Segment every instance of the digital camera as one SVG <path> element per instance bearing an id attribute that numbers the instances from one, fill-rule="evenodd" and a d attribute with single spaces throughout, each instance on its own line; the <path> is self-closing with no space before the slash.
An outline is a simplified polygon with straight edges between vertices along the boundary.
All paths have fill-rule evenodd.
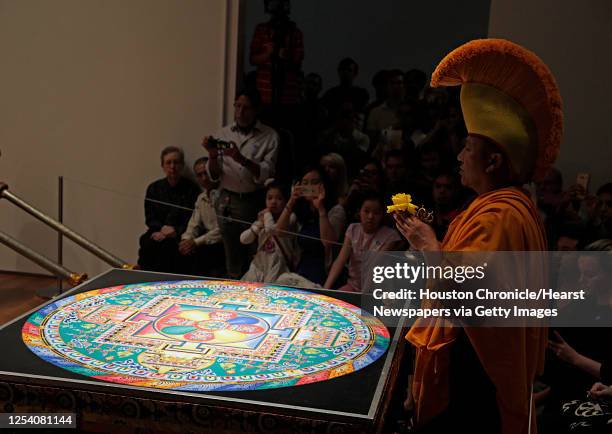
<path id="1" fill-rule="evenodd" d="M 232 147 L 232 143 L 227 141 L 215 138 L 211 136 L 208 140 L 208 144 L 212 147 L 215 147 L 219 150 L 223 150 L 228 149 Z"/>

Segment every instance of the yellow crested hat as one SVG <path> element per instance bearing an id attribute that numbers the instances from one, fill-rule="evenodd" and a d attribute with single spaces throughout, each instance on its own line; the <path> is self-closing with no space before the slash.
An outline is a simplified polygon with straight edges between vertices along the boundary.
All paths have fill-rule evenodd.
<path id="1" fill-rule="evenodd" d="M 509 158 L 511 169 L 518 181 L 526 182 L 543 178 L 557 157 L 561 141 L 563 126 L 562 102 L 556 82 L 549 68 L 532 52 L 519 45 L 503 39 L 481 39 L 469 42 L 453 50 L 441 61 L 432 75 L 431 82 L 432 87 L 461 85 L 461 106 L 468 133 L 487 137 L 500 146 Z"/>

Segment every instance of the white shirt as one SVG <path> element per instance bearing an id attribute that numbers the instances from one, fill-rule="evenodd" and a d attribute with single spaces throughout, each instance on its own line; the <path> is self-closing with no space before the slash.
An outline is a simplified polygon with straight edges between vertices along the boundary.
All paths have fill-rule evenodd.
<path id="1" fill-rule="evenodd" d="M 224 189 L 238 193 L 250 193 L 263 187 L 264 181 L 274 175 L 278 151 L 278 135 L 275 130 L 257 121 L 252 130 L 247 135 L 243 134 L 235 124 L 223 128 L 213 137 L 226 141 L 235 143 L 242 155 L 260 166 L 260 176 L 256 178 L 251 171 L 229 157 L 224 158 L 222 150 L 219 154 L 218 163 L 222 173 L 218 179 L 214 178 L 209 170 L 210 159 L 207 165 L 207 170 L 212 181 L 220 181 L 219 189 Z"/>
<path id="2" fill-rule="evenodd" d="M 194 206 L 194 210 L 184 233 L 182 234 L 181 239 L 193 239 L 197 246 L 214 244 L 222 241 L 221 233 L 218 226 L 218 222 L 213 203 L 218 193 L 216 190 L 212 190 L 209 197 L 206 192 L 201 193 L 197 198 Z"/>
<path id="3" fill-rule="evenodd" d="M 386 128 L 391 127 L 397 123 L 398 121 L 396 110 L 393 109 L 388 106 L 387 102 L 385 102 L 371 110 L 369 117 L 368 117 L 366 129 L 369 131 L 380 131 Z"/>

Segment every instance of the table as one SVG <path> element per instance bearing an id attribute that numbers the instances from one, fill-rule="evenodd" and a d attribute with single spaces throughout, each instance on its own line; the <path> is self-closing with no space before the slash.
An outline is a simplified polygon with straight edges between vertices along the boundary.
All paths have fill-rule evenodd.
<path id="1" fill-rule="evenodd" d="M 207 432 L 222 433 L 245 432 L 283 432 L 338 433 L 381 432 L 391 395 L 394 390 L 404 349 L 402 327 L 390 328 L 391 341 L 387 353 L 373 363 L 354 373 L 318 383 L 276 389 L 222 392 L 188 392 L 129 386 L 100 381 L 65 370 L 40 359 L 26 347 L 21 338 L 21 328 L 31 313 L 55 299 L 0 327 L 0 345 L 4 353 L 0 360 L 0 405 L 3 412 L 75 412 L 80 431 L 100 432 L 112 429 L 112 433 L 132 432 L 137 428 L 149 432 Z M 198 277 L 130 270 L 112 269 L 64 293 L 64 297 L 98 288 L 124 284 L 156 281 L 202 279 Z M 355 305 L 360 306 L 360 294 L 313 288 L 312 292 L 328 295 Z"/>

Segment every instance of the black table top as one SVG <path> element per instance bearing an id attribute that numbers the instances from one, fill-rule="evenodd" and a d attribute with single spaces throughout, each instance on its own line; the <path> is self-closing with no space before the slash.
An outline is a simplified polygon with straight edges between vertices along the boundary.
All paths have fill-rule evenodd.
<path id="1" fill-rule="evenodd" d="M 8 378 L 43 384 L 47 383 L 69 388 L 89 389 L 117 394 L 140 395 L 155 399 L 170 399 L 193 402 L 217 403 L 224 406 L 233 405 L 240 407 L 273 407 L 299 413 L 321 413 L 335 415 L 341 418 L 372 420 L 382 398 L 391 362 L 396 352 L 398 342 L 401 337 L 401 329 L 389 329 L 391 336 L 390 346 L 387 352 L 375 362 L 351 374 L 324 381 L 305 385 L 273 389 L 246 391 L 192 392 L 172 391 L 115 384 L 80 375 L 56 366 L 40 358 L 30 351 L 22 341 L 21 330 L 32 311 L 0 327 L 0 347 L 3 355 L 0 359 L 0 379 Z M 202 277 L 128 270 L 112 269 L 63 294 L 64 297 L 99 288 L 125 284 L 161 281 L 198 279 Z M 360 294 L 312 288 L 312 292 L 328 295 L 355 305 L 360 306 Z"/>

